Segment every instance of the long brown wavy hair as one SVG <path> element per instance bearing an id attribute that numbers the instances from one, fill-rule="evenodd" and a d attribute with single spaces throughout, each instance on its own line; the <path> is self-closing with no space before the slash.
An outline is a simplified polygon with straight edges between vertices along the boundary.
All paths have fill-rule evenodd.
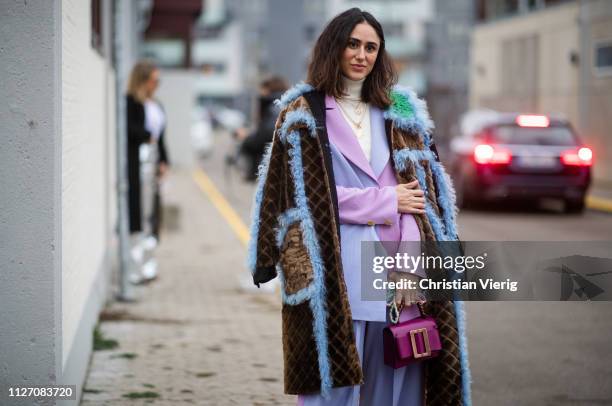
<path id="1" fill-rule="evenodd" d="M 317 40 L 312 52 L 308 69 L 307 82 L 316 89 L 334 97 L 342 97 L 344 93 L 340 60 L 344 51 L 348 44 L 352 31 L 357 24 L 364 22 L 371 26 L 376 32 L 380 40 L 380 45 L 378 55 L 372 70 L 363 83 L 361 96 L 362 100 L 383 109 L 388 107 L 391 103 L 389 93 L 393 85 L 397 83 L 397 74 L 390 57 L 386 51 L 384 35 L 381 25 L 371 14 L 358 8 L 351 8 L 333 18 L 327 25 Z"/>

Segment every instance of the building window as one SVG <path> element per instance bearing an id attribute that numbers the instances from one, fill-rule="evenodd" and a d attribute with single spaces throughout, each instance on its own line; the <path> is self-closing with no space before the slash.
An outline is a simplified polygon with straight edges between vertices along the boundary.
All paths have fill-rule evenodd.
<path id="1" fill-rule="evenodd" d="M 595 69 L 598 74 L 612 74 L 612 41 L 607 41 L 596 44 L 594 53 L 595 59 Z"/>
<path id="2" fill-rule="evenodd" d="M 99 55 L 103 55 L 103 40 L 102 17 L 102 0 L 91 0 L 91 46 L 101 54 Z"/>
<path id="3" fill-rule="evenodd" d="M 143 42 L 141 49 L 141 57 L 154 61 L 158 66 L 165 67 L 181 67 L 185 59 L 186 49 L 184 41 L 178 38 L 156 38 L 154 39 L 148 39 Z"/>
<path id="4" fill-rule="evenodd" d="M 209 62 L 207 63 L 202 63 L 200 68 L 202 73 L 207 75 L 211 75 L 215 74 L 216 75 L 225 74 L 227 71 L 227 67 L 225 63 L 223 62 Z"/>

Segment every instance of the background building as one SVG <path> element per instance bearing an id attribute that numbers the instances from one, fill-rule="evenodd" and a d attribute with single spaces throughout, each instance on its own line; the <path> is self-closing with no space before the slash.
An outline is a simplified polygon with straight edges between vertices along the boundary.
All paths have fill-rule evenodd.
<path id="1" fill-rule="evenodd" d="M 428 103 L 429 111 L 435 124 L 435 137 L 437 146 L 443 149 L 447 146 L 450 138 L 456 135 L 455 129 L 460 117 L 469 107 L 468 95 L 469 91 L 469 60 L 471 33 L 475 23 L 475 5 L 473 0 L 455 0 L 451 1 L 436 1 L 432 20 L 427 25 L 427 47 L 425 69 L 427 87 L 424 95 Z M 442 152 L 442 159 L 447 155 Z"/>
<path id="2" fill-rule="evenodd" d="M 578 130 L 582 138 L 595 151 L 594 177 L 595 187 L 612 188 L 612 148 L 610 128 L 608 118 L 612 109 L 612 2 L 604 0 L 566 1 L 483 1 L 477 3 L 479 22 L 473 33 L 470 69 L 470 108 L 486 107 L 507 111 L 517 111 L 537 113 L 563 113 Z"/>

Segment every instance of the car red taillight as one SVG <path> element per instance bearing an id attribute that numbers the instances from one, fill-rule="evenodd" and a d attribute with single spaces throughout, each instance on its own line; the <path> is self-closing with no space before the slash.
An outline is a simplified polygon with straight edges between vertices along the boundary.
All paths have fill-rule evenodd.
<path id="1" fill-rule="evenodd" d="M 564 165 L 573 166 L 591 166 L 593 162 L 593 153 L 591 149 L 587 147 L 582 147 L 577 150 L 572 150 L 564 151 L 561 155 L 561 160 Z"/>
<path id="2" fill-rule="evenodd" d="M 474 149 L 474 158 L 477 163 L 482 164 L 506 164 L 510 163 L 511 159 L 511 155 L 510 151 L 504 149 L 498 148 L 494 148 L 493 146 L 486 144 L 479 144 Z"/>

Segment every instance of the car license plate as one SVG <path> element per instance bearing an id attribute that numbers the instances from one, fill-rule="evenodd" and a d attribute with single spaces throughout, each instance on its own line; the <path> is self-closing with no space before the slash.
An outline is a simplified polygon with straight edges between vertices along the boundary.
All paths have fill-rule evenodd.
<path id="1" fill-rule="evenodd" d="M 539 168 L 548 168 L 555 167 L 557 162 L 556 157 L 548 156 L 521 156 L 519 162 L 522 167 Z"/>

